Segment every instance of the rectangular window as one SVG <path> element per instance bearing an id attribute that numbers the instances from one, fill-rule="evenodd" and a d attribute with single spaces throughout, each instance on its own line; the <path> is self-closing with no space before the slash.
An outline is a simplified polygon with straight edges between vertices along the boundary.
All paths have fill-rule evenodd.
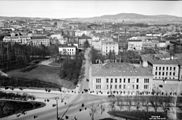
<path id="1" fill-rule="evenodd" d="M 123 81 L 125 84 L 125 77 Z"/>
<path id="2" fill-rule="evenodd" d="M 168 74 L 168 72 L 166 72 L 166 77 Z"/>
<path id="3" fill-rule="evenodd" d="M 137 90 L 139 88 L 137 84 L 136 87 Z"/>
<path id="4" fill-rule="evenodd" d="M 121 89 L 121 85 L 119 85 L 119 89 Z"/>
<path id="5" fill-rule="evenodd" d="M 175 72 L 175 67 L 173 68 L 174 70 Z"/>
<path id="6" fill-rule="evenodd" d="M 166 70 L 168 70 L 168 67 L 166 67 Z"/>
<path id="7" fill-rule="evenodd" d="M 109 89 L 109 85 L 107 85 L 107 89 Z"/>
<path id="8" fill-rule="evenodd" d="M 115 83 L 117 83 L 117 78 L 115 78 Z"/>
<path id="9" fill-rule="evenodd" d="M 144 89 L 148 89 L 148 85 L 144 85 Z"/>
<path id="10" fill-rule="evenodd" d="M 112 84 L 113 80 L 111 77 L 111 82 Z"/>
<path id="11" fill-rule="evenodd" d="M 172 74 L 170 71 L 170 76 Z"/>
<path id="12" fill-rule="evenodd" d="M 110 85 L 110 89 L 112 89 L 112 85 Z"/>
<path id="13" fill-rule="evenodd" d="M 159 67 L 159 70 L 161 70 L 161 67 Z"/>
<path id="14" fill-rule="evenodd" d="M 157 72 L 155 72 L 155 75 L 157 75 Z"/>
<path id="15" fill-rule="evenodd" d="M 159 72 L 159 75 L 161 75 L 161 72 Z"/>
<path id="16" fill-rule="evenodd" d="M 136 83 L 139 83 L 139 78 L 137 78 L 136 81 Z"/>
<path id="17" fill-rule="evenodd" d="M 128 83 L 130 83 L 130 78 L 128 78 Z"/>
<path id="18" fill-rule="evenodd" d="M 101 83 L 101 78 L 96 78 L 96 83 Z"/>
<path id="19" fill-rule="evenodd" d="M 123 85 L 123 89 L 126 89 L 126 85 Z"/>
<path id="20" fill-rule="evenodd" d="M 96 89 L 101 89 L 101 85 L 96 85 Z"/>
<path id="21" fill-rule="evenodd" d="M 156 71 L 158 67 L 156 65 Z"/>
<path id="22" fill-rule="evenodd" d="M 120 82 L 121 84 L 122 80 L 120 77 Z"/>
<path id="23" fill-rule="evenodd" d="M 144 83 L 149 83 L 149 79 L 148 78 L 144 78 Z"/>
<path id="24" fill-rule="evenodd" d="M 163 77 L 164 76 L 164 72 L 162 72 Z"/>
<path id="25" fill-rule="evenodd" d="M 132 86 L 133 90 L 135 88 L 133 84 Z"/>
<path id="26" fill-rule="evenodd" d="M 107 77 L 106 79 L 106 83 L 109 83 L 109 79 Z"/>
<path id="27" fill-rule="evenodd" d="M 165 70 L 165 67 L 163 67 L 163 70 Z"/>
<path id="28" fill-rule="evenodd" d="M 115 85 L 115 89 L 117 89 L 117 85 Z"/>
<path id="29" fill-rule="evenodd" d="M 175 72 L 173 72 L 173 76 L 175 76 Z"/>
<path id="30" fill-rule="evenodd" d="M 172 70 L 172 67 L 170 67 L 170 70 Z"/>

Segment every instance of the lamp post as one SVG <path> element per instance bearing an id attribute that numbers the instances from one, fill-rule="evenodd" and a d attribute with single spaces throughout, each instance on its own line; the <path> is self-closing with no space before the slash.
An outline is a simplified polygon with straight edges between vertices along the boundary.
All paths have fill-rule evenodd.
<path id="1" fill-rule="evenodd" d="M 59 97 L 55 97 L 56 103 L 56 108 L 57 116 L 57 120 L 59 120 L 58 111 L 58 101 Z"/>

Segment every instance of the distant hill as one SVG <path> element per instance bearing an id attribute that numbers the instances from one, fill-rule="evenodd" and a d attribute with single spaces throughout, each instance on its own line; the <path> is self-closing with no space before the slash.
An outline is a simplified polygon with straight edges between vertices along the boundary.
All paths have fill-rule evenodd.
<path id="1" fill-rule="evenodd" d="M 84 18 L 73 18 L 65 19 L 70 21 L 89 22 L 114 22 L 119 23 L 117 22 L 122 22 L 124 21 L 126 23 L 139 23 L 156 24 L 181 24 L 182 22 L 182 17 L 180 17 L 169 15 L 144 15 L 132 13 L 119 13 L 121 14 L 109 15 L 105 15 L 96 17 Z"/>

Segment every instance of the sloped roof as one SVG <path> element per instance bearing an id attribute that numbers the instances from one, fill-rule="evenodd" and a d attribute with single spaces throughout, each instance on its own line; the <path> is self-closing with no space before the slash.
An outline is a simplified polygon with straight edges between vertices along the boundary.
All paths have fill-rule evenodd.
<path id="1" fill-rule="evenodd" d="M 125 63 L 108 63 L 106 64 L 92 64 L 92 69 L 91 73 L 92 71 L 92 76 L 153 76 L 151 71 L 147 68 L 141 67 L 136 67 L 132 65 Z"/>

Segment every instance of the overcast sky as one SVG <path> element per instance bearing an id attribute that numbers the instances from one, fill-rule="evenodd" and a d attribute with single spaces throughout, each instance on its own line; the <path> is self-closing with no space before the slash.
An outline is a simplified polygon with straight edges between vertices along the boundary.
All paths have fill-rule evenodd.
<path id="1" fill-rule="evenodd" d="M 85 17 L 90 17 L 104 15 L 110 14 L 127 13 L 136 13 L 148 15 L 154 15 L 165 14 L 178 16 L 182 17 L 182 1 L 95 1 L 46 1 L 40 0 L 42 1 L 0 1 L 0 16 L 7 16 L 38 17 L 60 18 Z"/>

